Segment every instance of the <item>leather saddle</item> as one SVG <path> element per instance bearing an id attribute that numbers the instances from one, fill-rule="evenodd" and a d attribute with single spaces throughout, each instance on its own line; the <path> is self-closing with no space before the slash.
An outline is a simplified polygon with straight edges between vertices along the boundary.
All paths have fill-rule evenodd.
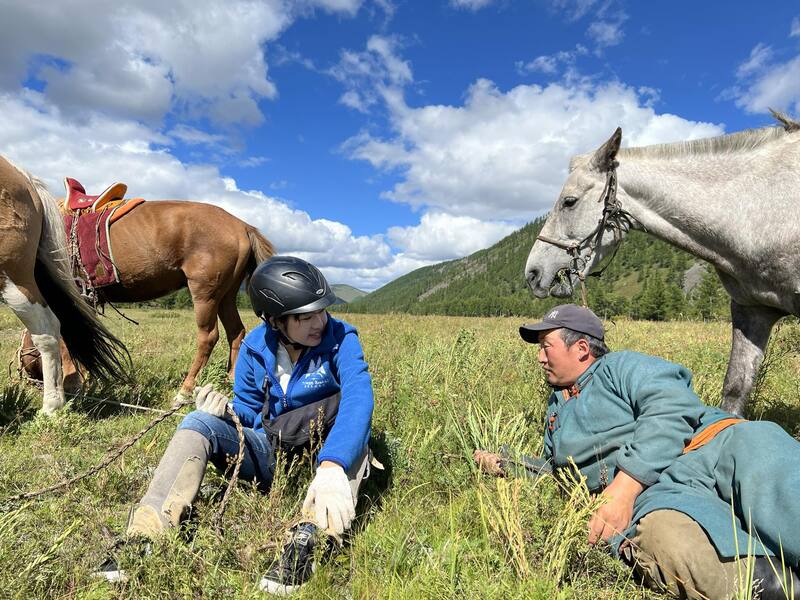
<path id="1" fill-rule="evenodd" d="M 69 212 L 86 210 L 96 212 L 101 209 L 110 202 L 123 200 L 127 189 L 127 185 L 119 182 L 115 183 L 110 186 L 99 195 L 88 195 L 84 187 L 76 180 L 72 178 L 66 177 L 64 181 L 66 190 L 66 197 L 64 201 L 64 209 Z"/>

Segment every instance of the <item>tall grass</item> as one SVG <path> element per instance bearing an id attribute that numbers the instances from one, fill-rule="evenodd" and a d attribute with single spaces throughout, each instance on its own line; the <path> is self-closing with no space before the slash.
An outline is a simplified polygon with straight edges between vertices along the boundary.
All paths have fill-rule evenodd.
<path id="1" fill-rule="evenodd" d="M 506 444 L 514 452 L 539 454 L 548 389 L 536 363 L 536 349 L 518 339 L 517 328 L 523 319 L 347 315 L 358 328 L 376 393 L 372 448 L 387 470 L 373 472 L 359 501 L 355 531 L 339 554 L 322 561 L 314 578 L 299 598 L 661 598 L 637 586 L 616 560 L 585 545 L 585 521 L 593 503 L 577 479 L 563 490 L 550 477 L 535 481 L 491 479 L 476 473 L 470 457 L 476 446 L 493 451 Z M 128 584 L 115 587 L 89 576 L 109 544 L 107 530 L 122 532 L 130 505 L 141 497 L 178 420 L 152 431 L 118 462 L 91 479 L 27 505 L 0 510 L 0 598 L 262 598 L 257 582 L 283 543 L 285 528 L 296 520 L 311 475 L 308 459 L 280 469 L 272 490 L 265 495 L 246 483 L 237 488 L 228 505 L 221 539 L 211 525 L 226 481 L 210 468 L 188 525 L 158 545 L 155 554 L 140 560 L 129 557 L 133 576 Z M 0 372 L 0 414 L 12 415 L 0 431 L 0 498 L 47 485 L 83 470 L 101 460 L 107 450 L 143 427 L 151 416 L 79 398 L 53 419 L 34 418 L 28 408 L 37 405 L 39 396 Z M 91 388 L 91 396 L 167 409 L 194 354 L 194 322 L 190 311 L 130 310 L 140 327 L 110 317 L 111 328 L 129 346 L 138 376 L 137 386 Z M 725 324 L 674 323 L 658 324 L 618 321 L 610 330 L 611 347 L 651 352 L 686 365 L 695 373 L 695 384 L 703 400 L 716 402 L 726 365 L 730 334 Z M 798 432 L 800 413 L 793 399 L 800 380 L 797 325 L 789 323 L 778 334 L 790 350 L 780 355 L 760 386 L 756 412 L 777 418 L 791 432 Z M 0 309 L 0 358 L 12 359 L 19 337 L 19 324 Z M 226 348 L 220 343 L 201 379 L 225 387 Z"/>

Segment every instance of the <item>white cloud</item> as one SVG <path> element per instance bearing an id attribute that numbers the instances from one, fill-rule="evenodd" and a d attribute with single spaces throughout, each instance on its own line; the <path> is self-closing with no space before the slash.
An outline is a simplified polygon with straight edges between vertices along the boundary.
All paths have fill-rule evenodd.
<path id="1" fill-rule="evenodd" d="M 735 100 L 736 105 L 751 113 L 766 113 L 770 108 L 800 113 L 800 54 L 785 62 L 773 62 L 774 53 L 770 47 L 760 43 L 752 49 L 749 58 L 739 66 L 736 73 L 739 84 L 723 92 L 722 98 Z"/>
<path id="2" fill-rule="evenodd" d="M 58 109 L 49 104 L 41 94 L 27 91 L 23 96 L 0 94 L 0 148 L 14 162 L 44 180 L 55 195 L 63 195 L 63 177 L 70 176 L 80 180 L 90 192 L 103 189 L 115 180 L 128 183 L 130 195 L 151 198 L 191 199 L 216 204 L 259 228 L 282 252 L 306 255 L 322 268 L 335 267 L 343 273 L 357 267 L 363 279 L 371 271 L 377 274 L 395 261 L 390 248 L 381 235 L 355 236 L 347 225 L 324 219 L 313 219 L 307 212 L 293 208 L 285 202 L 256 191 L 241 191 L 234 181 L 224 177 L 213 166 L 184 164 L 159 146 L 168 142 L 167 138 L 139 123 L 96 115 L 81 124 L 64 120 Z"/>
<path id="3" fill-rule="evenodd" d="M 578 57 L 588 54 L 587 48 L 581 44 L 577 44 L 574 50 L 566 51 L 562 51 L 549 55 L 541 55 L 532 60 L 527 63 L 520 61 L 516 63 L 517 70 L 522 74 L 539 72 L 549 75 L 555 75 L 563 65 L 569 69 L 573 67 Z"/>
<path id="4" fill-rule="evenodd" d="M 341 12 L 346 13 L 352 16 L 356 14 L 362 4 L 363 0 L 312 0 L 311 4 L 319 7 L 329 12 Z"/>
<path id="5" fill-rule="evenodd" d="M 773 55 L 773 51 L 771 47 L 759 42 L 751 51 L 749 58 L 737 68 L 737 77 L 742 78 L 747 77 L 762 70 L 771 59 Z"/>
<path id="6" fill-rule="evenodd" d="M 796 37 L 800 36 L 800 16 L 793 18 L 791 23 L 790 32 L 790 37 Z"/>
<path id="7" fill-rule="evenodd" d="M 520 85 L 504 93 L 488 80 L 479 80 L 470 88 L 463 106 L 432 105 L 416 108 L 408 107 L 397 93 L 387 96 L 396 135 L 389 139 L 377 139 L 366 133 L 354 137 L 343 147 L 352 157 L 368 161 L 376 168 L 399 171 L 403 179 L 384 194 L 387 198 L 437 212 L 470 217 L 486 221 L 524 221 L 540 214 L 551 206 L 565 178 L 570 156 L 596 149 L 620 124 L 624 131 L 623 144 L 631 146 L 696 138 L 722 134 L 723 126 L 689 120 L 673 115 L 656 113 L 652 106 L 652 90 L 643 94 L 621 83 L 593 84 L 588 81 L 571 81 L 569 85 L 554 83 L 547 86 Z"/>
<path id="8" fill-rule="evenodd" d="M 620 44 L 624 36 L 622 28 L 622 20 L 614 21 L 596 21 L 590 25 L 587 31 L 587 36 L 595 42 L 597 51 Z"/>
<path id="9" fill-rule="evenodd" d="M 565 13 L 568 20 L 573 21 L 578 20 L 587 14 L 597 2 L 597 0 L 551 0 L 552 8 L 557 11 Z"/>
<path id="10" fill-rule="evenodd" d="M 462 257 L 489 246 L 518 228 L 518 224 L 482 221 L 469 216 L 457 216 L 441 213 L 428 213 L 422 216 L 420 225 L 411 227 L 393 227 L 388 230 L 387 236 L 392 243 L 402 249 L 404 255 L 422 260 L 442 261 Z"/>
<path id="11" fill-rule="evenodd" d="M 519 71 L 534 72 L 541 72 L 547 74 L 553 74 L 557 72 L 558 60 L 556 55 L 541 55 L 532 60 L 527 63 L 518 62 L 516 65 Z"/>
<path id="12" fill-rule="evenodd" d="M 356 110 L 366 113 L 379 102 L 387 89 L 401 88 L 413 81 L 413 74 L 408 61 L 402 60 L 397 53 L 400 43 L 398 37 L 373 35 L 368 40 L 365 50 L 360 52 L 345 50 L 341 52 L 339 62 L 326 72 L 342 84 L 346 90 L 339 99 L 341 103 Z"/>
<path id="13" fill-rule="evenodd" d="M 258 167 L 270 161 L 269 157 L 259 156 L 251 156 L 239 162 L 239 166 L 246 168 Z"/>
<path id="14" fill-rule="evenodd" d="M 258 124 L 264 119 L 257 102 L 277 95 L 276 87 L 268 78 L 264 47 L 304 13 L 315 8 L 353 16 L 361 6 L 361 0 L 308 0 L 292 4 L 279 0 L 233 0 L 223 3 L 207 0 L 148 1 L 110 3 L 100 0 L 69 3 L 35 1 L 4 3 L 0 32 L 0 89 L 14 90 L 30 75 L 44 82 L 46 95 L 66 115 L 85 117 L 94 110 L 156 124 L 171 110 L 178 109 L 190 118 L 209 117 L 219 124 Z"/>
<path id="15" fill-rule="evenodd" d="M 225 136 L 218 134 L 212 134 L 184 124 L 179 124 L 167 133 L 168 136 L 178 139 L 188 145 L 198 145 L 215 146 L 219 145 L 225 141 Z"/>
<path id="16" fill-rule="evenodd" d="M 321 269 L 330 283 L 346 283 L 366 291 L 371 291 L 390 281 L 421 267 L 428 266 L 437 262 L 416 259 L 406 256 L 401 253 L 394 256 L 388 264 L 379 268 L 369 268 L 365 269 L 355 268 L 344 269 L 335 267 L 330 267 Z M 297 254 L 309 261 L 314 257 Z"/>
<path id="17" fill-rule="evenodd" d="M 476 11 L 487 6 L 495 0 L 450 0 L 450 5 L 456 8 L 469 10 Z"/>

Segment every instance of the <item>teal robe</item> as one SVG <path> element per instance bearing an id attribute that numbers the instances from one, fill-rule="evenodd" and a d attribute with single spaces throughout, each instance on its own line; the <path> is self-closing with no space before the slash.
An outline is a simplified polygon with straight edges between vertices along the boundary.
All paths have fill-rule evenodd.
<path id="1" fill-rule="evenodd" d="M 600 492 L 620 469 L 646 486 L 635 502 L 631 528 L 610 540 L 615 553 L 624 539 L 633 536 L 636 524 L 649 512 L 666 508 L 683 512 L 701 525 L 722 557 L 754 555 L 780 555 L 781 547 L 790 565 L 800 564 L 800 444 L 775 423 L 754 421 L 735 424 L 721 431 L 708 444 L 682 455 L 683 449 L 695 435 L 719 420 L 732 417 L 728 412 L 702 404 L 691 388 L 691 374 L 685 367 L 654 357 L 632 352 L 613 352 L 595 361 L 580 377 L 572 390 L 579 393 L 568 398 L 558 389 L 549 398 L 543 452 L 556 468 L 565 468 L 572 457 L 592 491 Z"/>

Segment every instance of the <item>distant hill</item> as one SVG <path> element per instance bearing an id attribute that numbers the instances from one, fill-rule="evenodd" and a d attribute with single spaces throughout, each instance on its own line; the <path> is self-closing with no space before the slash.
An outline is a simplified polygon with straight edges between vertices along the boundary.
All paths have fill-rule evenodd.
<path id="1" fill-rule="evenodd" d="M 544 224 L 544 216 L 519 229 L 490 247 L 463 258 L 417 269 L 340 308 L 341 312 L 435 314 L 478 316 L 511 315 L 523 316 L 540 315 L 550 307 L 569 300 L 549 298 L 535 300 L 526 287 L 523 276 L 524 266 L 532 244 Z M 700 268 L 703 263 L 692 256 L 650 236 L 639 232 L 629 232 L 613 261 L 600 278 L 589 278 L 589 304 L 599 314 L 607 316 L 626 315 L 636 318 L 661 320 L 672 318 L 728 318 L 728 300 L 713 270 Z M 690 270 L 689 281 L 684 282 L 684 274 Z M 577 290 L 573 302 L 581 301 Z"/>
<path id="2" fill-rule="evenodd" d="M 367 295 L 367 292 L 361 290 L 346 284 L 333 284 L 331 287 L 337 297 L 346 303 L 351 302 L 356 299 Z"/>

